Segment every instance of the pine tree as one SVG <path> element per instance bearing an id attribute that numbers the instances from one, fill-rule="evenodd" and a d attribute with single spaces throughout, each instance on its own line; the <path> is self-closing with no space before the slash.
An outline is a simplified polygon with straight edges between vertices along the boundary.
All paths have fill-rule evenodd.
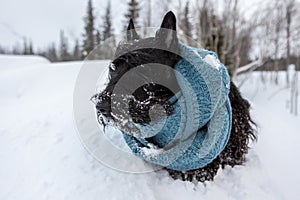
<path id="1" fill-rule="evenodd" d="M 80 56 L 81 58 L 80 53 L 80 48 L 78 40 L 77 41 L 76 39 L 74 48 L 73 53 L 73 60 L 80 60 Z"/>
<path id="2" fill-rule="evenodd" d="M 54 62 L 58 61 L 58 58 L 57 51 L 55 43 L 52 43 L 50 47 L 48 49 L 46 53 L 46 57 L 52 62 Z"/>
<path id="3" fill-rule="evenodd" d="M 106 39 L 111 37 L 113 36 L 112 31 L 113 31 L 112 28 L 111 10 L 111 5 L 109 0 L 107 5 L 106 12 L 106 13 L 104 17 L 103 18 L 104 22 L 103 29 L 103 40 L 107 40 Z"/>
<path id="4" fill-rule="evenodd" d="M 34 55 L 33 46 L 33 45 L 32 41 L 30 41 L 28 49 L 28 54 L 30 55 Z"/>
<path id="5" fill-rule="evenodd" d="M 139 15 L 139 10 L 140 12 L 139 4 L 137 0 L 130 0 L 128 3 L 129 8 L 127 13 L 125 15 L 126 19 L 127 18 L 125 26 L 127 28 L 128 22 L 131 18 L 133 20 L 135 24 L 138 24 L 137 19 L 138 21 Z"/>
<path id="6" fill-rule="evenodd" d="M 23 53 L 24 55 L 28 55 L 28 47 L 27 40 L 25 37 L 23 40 Z"/>
<path id="7" fill-rule="evenodd" d="M 6 54 L 7 52 L 5 48 L 0 46 L 0 54 Z"/>
<path id="8" fill-rule="evenodd" d="M 64 34 L 64 31 L 61 31 L 60 34 L 60 61 L 66 61 L 70 60 L 70 56 L 68 52 L 68 43 L 67 39 Z"/>
<path id="9" fill-rule="evenodd" d="M 148 0 L 148 5 L 147 20 L 146 25 L 147 27 L 151 27 L 151 23 L 152 11 L 152 4 L 151 0 Z"/>
<path id="10" fill-rule="evenodd" d="M 92 2 L 92 0 L 89 0 L 88 3 L 87 10 L 87 14 L 84 20 L 85 24 L 83 38 L 84 36 L 83 42 L 82 57 L 84 57 L 86 56 L 94 49 L 95 45 L 95 35 L 94 20 L 95 22 L 94 10 Z"/>
<path id="11" fill-rule="evenodd" d="M 96 42 L 96 45 L 100 45 L 101 43 L 101 35 L 99 30 L 97 30 L 95 38 Z"/>

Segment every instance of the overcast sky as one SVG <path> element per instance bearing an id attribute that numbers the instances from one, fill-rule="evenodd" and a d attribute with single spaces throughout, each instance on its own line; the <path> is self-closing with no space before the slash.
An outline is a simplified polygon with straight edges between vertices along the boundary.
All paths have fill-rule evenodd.
<path id="1" fill-rule="evenodd" d="M 86 0 L 0 0 L 0 45 L 7 46 L 15 45 L 18 41 L 22 45 L 22 38 L 25 37 L 31 38 L 34 44 L 38 46 L 43 47 L 47 45 L 52 41 L 58 42 L 59 38 L 59 29 L 64 29 L 70 40 L 74 40 L 76 38 L 80 38 L 83 31 L 83 17 L 86 11 Z M 123 12 L 126 7 L 125 1 L 121 1 L 113 0 L 114 10 L 113 8 L 114 21 L 124 21 Z M 94 0 L 94 8 L 95 6 L 97 11 L 96 13 L 99 17 L 103 15 L 107 2 L 107 0 Z M 98 23 L 97 26 L 101 26 Z"/>
<path id="2" fill-rule="evenodd" d="M 53 40 L 58 45 L 59 37 L 59 32 L 61 29 L 65 30 L 70 42 L 74 42 L 75 38 L 80 38 L 83 31 L 83 17 L 86 12 L 86 8 L 87 0 L 0 0 L 0 45 L 7 47 L 15 45 L 18 43 L 22 47 L 22 42 L 24 37 L 30 38 L 36 46 L 43 48 L 50 44 Z M 124 14 L 127 8 L 126 1 L 124 0 L 110 0 L 112 3 L 113 26 L 116 32 L 117 32 L 123 28 L 124 20 Z M 105 8 L 107 4 L 107 0 L 93 0 L 98 19 L 104 15 Z M 153 6 L 153 12 L 157 11 L 157 7 L 161 6 L 158 1 L 151 1 L 156 2 Z M 248 0 L 242 0 L 242 6 L 247 7 Z M 158 20 L 154 20 L 153 26 L 158 26 L 161 22 Z M 100 25 L 99 20 L 96 25 L 98 29 Z M 145 4 L 146 0 L 140 1 Z"/>

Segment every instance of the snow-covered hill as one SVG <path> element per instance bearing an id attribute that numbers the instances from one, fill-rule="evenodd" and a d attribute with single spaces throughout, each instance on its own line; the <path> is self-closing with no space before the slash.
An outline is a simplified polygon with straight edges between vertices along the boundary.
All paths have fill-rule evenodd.
<path id="1" fill-rule="evenodd" d="M 300 195 L 299 187 L 300 176 L 297 172 L 300 167 L 298 141 L 300 137 L 298 133 L 300 117 L 291 116 L 285 108 L 285 103 L 289 93 L 286 89 L 274 94 L 281 87 L 276 87 L 271 84 L 262 85 L 259 74 L 254 73 L 242 88 L 243 92 L 253 103 L 253 111 L 254 117 L 259 126 L 259 142 L 255 144 L 249 154 L 247 163 L 242 166 L 220 170 L 214 182 L 210 182 L 195 184 L 171 179 L 165 171 L 161 171 L 143 174 L 129 174 L 111 169 L 103 165 L 93 158 L 83 147 L 77 134 L 73 118 L 73 92 L 75 81 L 81 66 L 82 62 L 71 62 L 52 64 L 45 61 L 22 62 L 22 58 L 16 58 L 16 62 L 11 69 L 5 56 L 0 56 L 0 169 L 0 199 L 110 199 L 119 200 L 124 199 L 139 200 L 198 199 L 247 199 L 251 200 L 262 199 L 294 199 Z M 98 61 L 104 70 L 109 61 Z M 10 56 L 9 60 L 15 60 Z"/>
<path id="2" fill-rule="evenodd" d="M 18 56 L 14 55 L 1 55 L 0 53 L 0 68 L 1 72 L 8 70 L 10 71 L 14 69 L 15 68 L 21 68 L 27 66 L 27 67 L 32 65 L 41 64 L 49 64 L 50 62 L 49 60 L 43 57 L 34 55 L 25 55 L 27 56 L 22 55 Z"/>

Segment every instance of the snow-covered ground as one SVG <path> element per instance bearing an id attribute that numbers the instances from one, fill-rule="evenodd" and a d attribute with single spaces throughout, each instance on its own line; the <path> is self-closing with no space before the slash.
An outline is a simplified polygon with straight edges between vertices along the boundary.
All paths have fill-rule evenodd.
<path id="1" fill-rule="evenodd" d="M 247 199 L 251 200 L 262 199 L 297 199 L 300 195 L 300 175 L 298 171 L 300 167 L 299 154 L 300 156 L 299 141 L 300 116 L 292 116 L 286 108 L 290 94 L 288 89 L 283 89 L 283 84 L 276 86 L 270 83 L 262 84 L 260 74 L 255 72 L 241 88 L 243 93 L 253 103 L 253 116 L 259 127 L 259 141 L 254 144 L 249 154 L 247 163 L 242 166 L 220 170 L 214 182 L 210 182 L 195 184 L 171 179 L 165 171 L 161 171 L 142 174 L 133 174 L 116 171 L 103 165 L 93 158 L 85 149 L 81 143 L 76 130 L 73 118 L 73 92 L 75 81 L 81 66 L 82 62 L 72 62 L 51 64 L 46 60 L 39 57 L 31 58 L 31 62 L 27 58 L 0 56 L 0 187 L 0 199 L 112 199 L 116 200 L 123 199 L 139 200 L 198 199 Z M 99 64 L 105 69 L 108 61 L 100 61 Z M 280 75 L 283 81 L 284 73 Z"/>
<path id="2" fill-rule="evenodd" d="M 1 55 L 0 53 L 0 63 L 1 69 L 0 67 L 1 73 L 2 73 L 7 70 L 12 71 L 14 68 L 19 69 L 23 67 L 28 67 L 37 64 L 49 64 L 50 62 L 50 61 L 43 57 L 39 56 L 25 55 L 27 56 L 21 55 L 20 56 L 14 55 Z"/>

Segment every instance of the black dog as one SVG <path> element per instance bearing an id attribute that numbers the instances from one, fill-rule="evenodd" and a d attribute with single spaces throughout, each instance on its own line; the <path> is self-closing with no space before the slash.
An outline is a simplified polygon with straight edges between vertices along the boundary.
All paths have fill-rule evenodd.
<path id="1" fill-rule="evenodd" d="M 172 106 L 167 100 L 174 96 L 174 93 L 180 90 L 173 71 L 175 64 L 180 60 L 178 40 L 176 32 L 176 19 L 173 13 L 169 11 L 164 18 L 161 27 L 157 32 L 155 37 L 140 39 L 134 27 L 133 21 L 130 20 L 127 33 L 127 42 L 124 42 L 118 46 L 109 71 L 110 80 L 104 91 L 100 94 L 95 96 L 98 102 L 96 106 L 98 117 L 101 124 L 106 125 L 108 121 L 112 121 L 123 129 L 129 128 L 122 122 L 128 114 L 128 110 L 124 109 L 113 100 L 112 95 L 114 88 L 122 76 L 130 70 L 138 66 L 150 63 L 156 63 L 169 66 L 170 70 L 166 69 L 159 74 L 154 70 L 148 68 L 141 74 L 131 74 L 128 81 L 137 79 L 141 75 L 145 80 L 144 84 L 133 92 L 129 102 L 129 113 L 133 122 L 142 124 L 150 122 L 149 110 L 153 105 L 158 104 L 164 107 L 167 115 L 172 115 Z M 166 169 L 173 178 L 192 181 L 194 179 L 201 181 L 212 180 L 217 173 L 218 169 L 227 165 L 233 166 L 245 163 L 245 156 L 248 151 L 248 143 L 250 139 L 256 139 L 253 127 L 254 123 L 251 119 L 249 111 L 250 105 L 247 100 L 243 99 L 235 85 L 231 82 L 230 98 L 233 115 L 231 136 L 226 147 L 218 157 L 211 163 L 205 167 L 200 169 L 183 172 Z M 161 85 L 153 83 L 150 78 L 153 75 L 162 77 L 174 86 L 175 91 Z M 129 85 L 123 85 L 124 96 L 128 89 Z"/>

